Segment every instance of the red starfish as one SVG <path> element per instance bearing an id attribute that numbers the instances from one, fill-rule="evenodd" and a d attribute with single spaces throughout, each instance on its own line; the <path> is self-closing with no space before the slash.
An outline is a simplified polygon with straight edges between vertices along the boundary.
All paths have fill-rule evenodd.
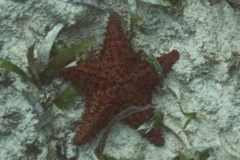
<path id="1" fill-rule="evenodd" d="M 76 145 L 80 145 L 86 143 L 98 133 L 101 129 L 105 128 L 114 116 L 130 106 L 144 106 L 150 104 L 152 97 L 151 92 L 158 83 L 157 75 L 151 65 L 146 60 L 142 60 L 133 50 L 130 42 L 126 36 L 121 31 L 120 25 L 114 17 L 110 16 L 105 37 L 100 55 L 96 60 L 84 62 L 82 61 L 77 61 L 77 66 L 61 69 L 61 75 L 68 79 L 76 86 L 82 90 L 86 97 L 85 112 L 81 121 L 80 128 L 76 134 L 73 142 Z M 124 121 L 137 128 L 143 122 L 151 118 L 154 110 L 150 109 L 133 115 L 134 119 L 129 118 Z M 164 66 L 163 70 L 165 74 L 177 60 L 179 55 L 177 51 L 174 51 L 164 57 L 157 60 L 161 62 L 164 58 L 167 63 Z M 149 133 L 145 136 L 149 138 L 151 142 L 159 146 L 163 144 L 163 139 L 159 133 L 154 131 Z M 157 139 L 156 133 L 159 134 L 159 139 Z"/>

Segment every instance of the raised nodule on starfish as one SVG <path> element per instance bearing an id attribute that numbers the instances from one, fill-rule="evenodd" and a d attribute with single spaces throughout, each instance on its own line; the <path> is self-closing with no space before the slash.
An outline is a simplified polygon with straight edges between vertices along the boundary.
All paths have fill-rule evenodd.
<path id="1" fill-rule="evenodd" d="M 158 79 L 154 69 L 152 67 L 146 60 L 143 60 L 134 52 L 128 39 L 123 33 L 118 22 L 114 17 L 110 16 L 105 37 L 100 55 L 96 60 L 90 61 L 78 61 L 76 66 L 65 68 L 61 70 L 60 74 L 70 81 L 76 86 L 82 90 L 86 97 L 85 110 L 83 117 L 81 121 L 80 128 L 77 132 L 73 141 L 75 145 L 80 145 L 86 143 L 96 135 L 101 129 L 105 128 L 108 124 L 118 113 L 131 106 L 143 106 L 151 104 L 152 95 L 152 91 L 157 84 L 158 86 Z M 158 60 L 163 69 L 164 74 L 166 75 L 170 68 L 178 59 L 179 55 L 177 51 L 173 51 L 168 54 L 163 56 L 163 58 L 158 58 Z M 134 114 L 134 119 L 129 118 L 124 121 L 133 127 L 137 127 L 143 122 L 151 118 L 153 114 L 153 109 Z M 163 145 L 164 141 L 159 132 L 159 139 L 156 138 L 158 131 L 153 131 L 145 136 L 154 144 L 158 146 Z"/>

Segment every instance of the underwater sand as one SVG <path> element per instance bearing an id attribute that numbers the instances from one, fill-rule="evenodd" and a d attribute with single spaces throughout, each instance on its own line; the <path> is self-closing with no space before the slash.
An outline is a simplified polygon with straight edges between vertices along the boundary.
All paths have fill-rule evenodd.
<path id="1" fill-rule="evenodd" d="M 144 160 L 165 160 L 170 159 L 179 154 L 185 149 L 214 148 L 209 160 L 237 160 L 240 156 L 235 150 L 240 151 L 240 45 L 240 9 L 234 9 L 224 0 L 211 7 L 207 0 L 198 1 L 184 0 L 182 15 L 178 15 L 165 11 L 161 7 L 148 5 L 139 2 L 138 10 L 140 18 L 139 29 L 133 43 L 136 51 L 142 50 L 146 53 L 151 53 L 158 56 L 174 49 L 179 51 L 180 57 L 165 81 L 165 85 L 173 88 L 181 93 L 181 103 L 185 112 L 197 112 L 197 117 L 183 130 L 184 125 L 188 118 L 183 115 L 180 111 L 177 98 L 166 86 L 164 90 L 154 92 L 153 104 L 156 104 L 156 108 L 164 113 L 164 123 L 169 129 L 163 129 L 166 143 L 163 147 L 156 147 L 140 136 L 136 131 L 118 122 L 111 130 L 104 153 L 117 159 Z M 94 159 L 93 150 L 97 143 L 97 137 L 84 146 L 77 147 L 71 144 L 77 126 L 72 123 L 79 120 L 83 112 L 84 100 L 80 97 L 65 110 L 61 110 L 59 115 L 40 131 L 34 127 L 38 120 L 38 116 L 22 94 L 13 89 L 8 83 L 19 90 L 24 89 L 40 99 L 40 94 L 32 85 L 23 81 L 14 74 L 10 74 L 0 69 L 0 159 L 8 160 L 29 159 L 39 160 L 48 159 L 67 159 L 90 160 Z M 58 23 L 62 23 L 66 28 L 57 39 L 63 43 L 73 43 L 92 35 L 98 37 L 96 46 L 102 42 L 103 35 L 107 22 L 107 14 L 87 7 L 71 3 L 63 0 L 22 1 L 0 0 L 0 57 L 7 59 L 26 71 L 27 63 L 26 53 L 31 44 L 41 42 L 52 28 Z M 126 19 L 126 15 L 129 15 L 128 5 L 127 1 L 115 1 L 107 0 L 103 3 L 108 5 Z M 52 83 L 59 84 L 59 79 Z M 34 146 L 29 145 L 34 142 Z M 128 25 L 129 22 L 122 25 Z"/>

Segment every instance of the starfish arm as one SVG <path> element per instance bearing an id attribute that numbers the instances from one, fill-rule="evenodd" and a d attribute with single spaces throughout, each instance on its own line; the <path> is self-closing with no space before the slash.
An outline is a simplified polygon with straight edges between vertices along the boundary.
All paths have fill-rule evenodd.
<path id="1" fill-rule="evenodd" d="M 131 53 L 133 53 L 133 48 L 132 50 L 131 44 L 129 40 L 126 35 L 124 35 L 122 31 L 120 25 L 118 21 L 115 17 L 111 16 L 109 18 L 106 34 L 105 32 L 105 38 L 103 43 L 103 47 L 100 54 L 100 59 L 105 59 L 112 62 L 117 65 L 120 64 L 120 65 L 126 62 L 126 58 L 127 59 L 133 56 Z"/>
<path id="2" fill-rule="evenodd" d="M 153 108 L 149 108 L 149 109 L 138 112 L 133 114 L 125 119 L 124 120 L 123 122 L 127 124 L 131 127 L 133 128 L 137 128 L 145 122 L 151 119 L 154 115 L 154 110 Z"/>
<path id="3" fill-rule="evenodd" d="M 98 66 L 98 64 L 94 63 L 81 62 L 83 63 L 80 63 L 76 66 L 74 66 L 66 68 L 61 69 L 60 74 L 60 75 L 64 76 L 67 80 L 70 80 L 73 84 L 79 88 L 86 94 L 92 93 L 94 89 L 95 88 L 97 88 L 101 83 L 102 85 L 104 76 L 103 78 L 102 76 L 102 80 L 100 76 L 105 75 L 101 74 L 101 73 Z"/>
<path id="4" fill-rule="evenodd" d="M 150 142 L 156 146 L 160 147 L 164 145 L 165 144 L 165 140 L 163 135 L 162 134 L 161 128 L 159 126 L 158 128 L 150 130 L 150 131 L 142 136 L 146 137 L 149 141 Z"/>
<path id="5" fill-rule="evenodd" d="M 95 94 L 94 94 L 93 98 L 91 98 L 87 99 L 85 106 L 85 111 L 82 119 L 81 122 L 79 130 L 77 131 L 75 136 L 73 140 L 73 143 L 78 146 L 83 144 L 87 142 L 91 139 L 102 129 L 102 125 L 103 125 L 100 120 L 104 114 L 105 110 L 106 112 L 107 104 L 103 104 L 102 100 L 104 99 L 105 95 L 104 96 L 102 91 L 101 93 L 100 91 Z"/>
<path id="6" fill-rule="evenodd" d="M 173 64 L 177 63 L 176 62 L 179 58 L 179 52 L 176 50 L 174 50 L 170 52 L 166 54 L 165 54 L 162 56 L 157 58 L 157 62 L 158 61 L 160 65 L 163 70 L 163 74 L 166 76 L 170 70 Z"/>
<path id="7" fill-rule="evenodd" d="M 145 122 L 151 119 L 154 115 L 154 109 L 152 108 L 145 110 L 134 114 L 122 121 L 127 124 L 131 127 L 135 129 L 136 129 Z M 149 133 L 143 134 L 142 132 L 142 135 L 146 138 L 153 144 L 157 146 L 163 146 L 165 142 L 164 137 L 163 137 L 161 132 L 160 131 L 160 127 L 155 128 L 157 129 L 153 129 L 148 132 Z"/>

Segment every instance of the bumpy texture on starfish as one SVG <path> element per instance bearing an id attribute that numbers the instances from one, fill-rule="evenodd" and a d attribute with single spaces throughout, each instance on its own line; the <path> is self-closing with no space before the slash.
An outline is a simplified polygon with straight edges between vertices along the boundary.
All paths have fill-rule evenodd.
<path id="1" fill-rule="evenodd" d="M 143 106 L 151 104 L 152 95 L 152 91 L 158 83 L 157 75 L 154 69 L 146 60 L 142 60 L 139 55 L 133 51 L 131 44 L 127 37 L 122 32 L 119 23 L 114 17 L 110 16 L 105 37 L 100 55 L 96 60 L 90 61 L 78 61 L 76 66 L 65 68 L 61 70 L 60 74 L 68 79 L 84 93 L 86 98 L 85 111 L 81 121 L 80 128 L 77 132 L 73 141 L 75 145 L 80 145 L 86 143 L 91 139 L 101 130 L 106 127 L 113 117 L 125 109 L 131 106 Z M 151 118 L 154 110 L 150 109 L 149 110 L 134 114 L 132 119 L 131 117 L 124 121 L 133 127 L 137 127 L 145 121 Z M 163 71 L 165 75 L 171 67 L 178 59 L 179 55 L 177 51 L 173 51 L 163 58 L 159 57 L 158 61 L 161 62 L 164 58 L 167 63 L 164 66 Z M 153 131 L 145 135 L 153 144 L 160 146 L 165 142 L 158 131 Z M 159 134 L 159 138 L 155 135 Z"/>

